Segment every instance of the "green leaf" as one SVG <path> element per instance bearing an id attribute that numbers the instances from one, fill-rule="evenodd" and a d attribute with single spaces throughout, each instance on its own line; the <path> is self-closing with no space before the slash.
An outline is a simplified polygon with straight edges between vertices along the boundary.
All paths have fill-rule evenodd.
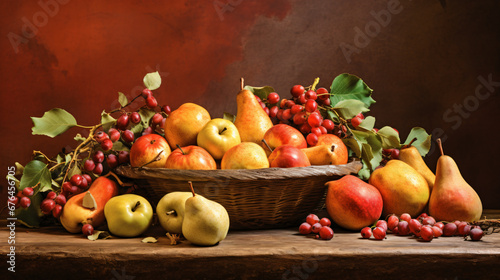
<path id="1" fill-rule="evenodd" d="M 22 177 L 21 177 L 19 190 L 22 190 L 27 187 L 33 187 L 39 183 L 40 183 L 40 188 L 44 188 L 51 185 L 52 178 L 50 172 L 47 167 L 47 165 L 40 161 L 36 160 L 31 160 L 25 167 Z"/>
<path id="2" fill-rule="evenodd" d="M 358 100 L 364 103 L 366 108 L 369 108 L 371 104 L 375 103 L 375 100 L 371 96 L 373 90 L 357 76 L 345 73 L 336 77 L 333 81 L 330 90 L 331 95 L 330 100 L 332 106 L 336 106 L 337 103 L 343 100 L 353 99 Z"/>
<path id="3" fill-rule="evenodd" d="M 69 113 L 63 109 L 56 108 L 49 111 L 45 112 L 41 118 L 31 117 L 34 125 L 32 128 L 32 135 L 45 135 L 53 138 L 63 133 L 70 128 L 77 125 L 76 119 Z"/>
<path id="4" fill-rule="evenodd" d="M 414 127 L 410 132 L 404 144 L 405 145 L 409 144 L 415 137 L 416 139 L 412 144 L 412 146 L 415 146 L 419 152 L 421 156 L 425 156 L 429 151 L 431 147 L 431 135 L 430 135 L 426 132 L 424 128 L 418 127 Z"/>
<path id="5" fill-rule="evenodd" d="M 63 159 L 61 155 L 59 153 L 56 158 L 56 161 L 59 165 L 63 160 Z"/>
<path id="6" fill-rule="evenodd" d="M 118 92 L 119 97 L 118 100 L 121 106 L 121 107 L 125 107 L 128 103 L 128 100 L 126 96 L 122 92 Z"/>
<path id="7" fill-rule="evenodd" d="M 349 149 L 355 153 L 356 157 L 361 158 L 361 151 L 362 147 L 361 144 L 363 144 L 359 142 L 354 138 L 344 138 L 342 139 L 344 143 Z"/>
<path id="8" fill-rule="evenodd" d="M 19 163 L 20 162 L 15 162 L 15 165 L 16 169 L 15 174 L 16 176 L 21 175 L 22 175 L 24 170 L 24 166 Z"/>
<path id="9" fill-rule="evenodd" d="M 137 136 L 138 134 L 142 133 L 142 132 L 144 129 L 145 128 L 143 124 L 140 121 L 140 123 L 133 125 L 130 129 L 134 134 L 135 135 Z"/>
<path id="10" fill-rule="evenodd" d="M 365 131 L 351 130 L 354 139 L 358 144 L 361 148 L 361 157 L 364 167 L 365 172 L 357 173 L 365 179 L 367 179 L 366 174 L 368 169 L 370 174 L 380 163 L 382 159 L 382 143 L 379 137 L 372 131 Z"/>
<path id="11" fill-rule="evenodd" d="M 15 215 L 19 222 L 24 225 L 30 228 L 39 228 L 41 219 L 43 217 L 43 213 L 41 212 L 40 205 L 42 198 L 41 193 L 35 193 L 31 198 L 31 203 L 29 207 L 25 209 L 21 207 L 15 210 Z"/>
<path id="12" fill-rule="evenodd" d="M 19 189 L 20 183 L 20 181 L 13 175 L 8 174 L 6 177 L 7 181 L 10 183 L 12 180 L 15 184 L 13 185 L 17 188 L 15 189 Z"/>
<path id="13" fill-rule="evenodd" d="M 368 116 L 363 120 L 357 128 L 360 129 L 370 131 L 374 128 L 375 122 L 375 118 L 372 116 Z"/>
<path id="14" fill-rule="evenodd" d="M 141 118 L 141 122 L 145 128 L 146 127 L 149 126 L 150 120 L 155 114 L 156 112 L 146 108 L 140 108 L 138 112 L 140 114 Z"/>
<path id="15" fill-rule="evenodd" d="M 224 117 L 222 118 L 230 121 L 234 123 L 234 122 L 236 118 L 236 116 L 230 113 L 224 112 L 223 116 Z"/>
<path id="16" fill-rule="evenodd" d="M 339 118 L 337 116 L 332 110 L 328 110 L 327 113 L 328 118 L 333 121 L 338 122 L 339 122 Z"/>
<path id="17" fill-rule="evenodd" d="M 256 87 L 249 86 L 245 86 L 244 89 L 251 91 L 254 95 L 258 96 L 261 100 L 263 100 L 267 99 L 268 95 L 273 92 L 275 92 L 274 88 L 270 86 Z"/>
<path id="18" fill-rule="evenodd" d="M 129 151 L 130 149 L 129 147 L 124 144 L 124 143 L 120 141 L 117 141 L 113 143 L 113 145 L 112 149 L 115 151 Z"/>
<path id="19" fill-rule="evenodd" d="M 147 88 L 151 90 L 155 90 L 159 88 L 161 84 L 161 77 L 158 71 L 154 72 L 153 72 L 146 74 L 143 80 L 144 84 Z"/>
<path id="20" fill-rule="evenodd" d="M 67 178 L 69 179 L 74 175 L 78 174 L 82 174 L 81 170 L 78 167 L 76 163 L 77 162 L 75 162 L 72 167 L 69 171 L 68 173 L 68 177 Z"/>
<path id="21" fill-rule="evenodd" d="M 72 158 L 71 154 L 66 154 L 65 157 L 65 161 L 67 165 L 69 162 L 70 162 Z"/>
<path id="22" fill-rule="evenodd" d="M 385 149 L 400 148 L 400 140 L 398 132 L 390 126 L 386 126 L 382 128 L 377 132 L 378 137 L 379 136 L 380 136 L 382 143 L 382 148 Z"/>
<path id="23" fill-rule="evenodd" d="M 346 99 L 348 100 L 343 100 L 338 102 L 333 108 L 342 118 L 346 119 L 350 119 L 361 113 L 369 111 L 369 109 L 365 107 L 364 103 L 358 100 L 352 99 Z"/>
<path id="24" fill-rule="evenodd" d="M 52 186 L 54 186 L 56 190 L 61 188 L 60 184 L 54 180 L 52 180 Z"/>
<path id="25" fill-rule="evenodd" d="M 108 131 L 116 122 L 116 119 L 114 118 L 103 110 L 103 111 L 101 114 L 101 123 L 104 130 L 104 131 Z"/>

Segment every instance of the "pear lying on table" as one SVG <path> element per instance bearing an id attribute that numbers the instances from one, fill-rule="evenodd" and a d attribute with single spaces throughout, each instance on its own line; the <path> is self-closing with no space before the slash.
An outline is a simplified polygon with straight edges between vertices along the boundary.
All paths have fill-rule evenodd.
<path id="1" fill-rule="evenodd" d="M 196 245 L 209 246 L 215 245 L 226 238 L 229 228 L 230 221 L 229 216 L 225 208 L 220 204 L 216 202 L 195 194 L 191 181 L 189 182 L 192 193 L 192 197 L 188 198 L 185 203 L 185 211 L 182 226 L 182 233 L 187 240 Z"/>

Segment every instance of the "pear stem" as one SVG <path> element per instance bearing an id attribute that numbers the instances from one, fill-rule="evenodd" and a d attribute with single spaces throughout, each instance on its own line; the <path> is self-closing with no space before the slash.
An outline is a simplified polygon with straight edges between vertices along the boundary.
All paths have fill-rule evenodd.
<path id="1" fill-rule="evenodd" d="M 442 142 L 440 138 L 439 137 L 436 141 L 439 147 L 441 154 L 442 155 L 444 155 L 443 147 L 442 146 Z"/>
<path id="2" fill-rule="evenodd" d="M 176 144 L 177 148 L 181 151 L 183 155 L 187 155 L 186 154 L 182 149 L 179 144 Z"/>
<path id="3" fill-rule="evenodd" d="M 134 212 L 136 211 L 136 210 L 140 205 L 141 204 L 140 201 L 137 201 L 137 202 L 133 208 L 131 209 L 133 213 Z"/>
<path id="4" fill-rule="evenodd" d="M 244 79 L 242 76 L 240 79 L 240 90 L 243 90 L 244 88 Z"/>
<path id="5" fill-rule="evenodd" d="M 408 148 L 418 139 L 416 137 L 412 139 L 408 144 L 401 147 L 401 149 Z"/>
<path id="6" fill-rule="evenodd" d="M 194 198 L 195 194 L 192 182 L 190 181 L 188 181 L 188 182 L 190 186 L 191 191 L 193 195 Z"/>
<path id="7" fill-rule="evenodd" d="M 273 152 L 273 149 L 270 147 L 265 139 L 262 139 L 262 141 L 268 149 L 272 152 Z"/>

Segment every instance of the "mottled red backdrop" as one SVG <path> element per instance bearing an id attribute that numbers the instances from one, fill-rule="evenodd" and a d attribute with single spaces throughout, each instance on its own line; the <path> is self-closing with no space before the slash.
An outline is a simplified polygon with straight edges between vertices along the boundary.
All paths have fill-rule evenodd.
<path id="1" fill-rule="evenodd" d="M 81 125 L 91 125 L 99 122 L 101 110 L 111 110 L 117 106 L 117 92 L 121 91 L 131 98 L 139 92 L 146 72 L 159 71 L 162 77 L 162 87 L 155 92 L 160 104 L 167 104 L 174 108 L 185 102 L 195 102 L 207 108 L 214 118 L 236 110 L 235 98 L 242 75 L 249 85 L 271 85 L 283 96 L 287 96 L 291 86 L 296 83 L 311 84 L 315 77 L 320 77 L 320 85 L 328 87 L 336 75 L 347 72 L 361 76 L 374 90 L 373 97 L 377 102 L 369 113 L 377 118 L 377 126 L 391 125 L 399 129 L 404 139 L 412 127 L 421 126 L 443 138 L 446 153 L 455 158 L 465 178 L 478 192 L 486 208 L 500 208 L 500 187 L 496 173 L 499 150 L 496 144 L 500 134 L 496 125 L 498 118 L 500 82 L 500 4 L 496 1 L 384 1 L 309 1 L 289 0 L 267 1 L 226 0 L 204 1 L 135 1 L 83 1 L 71 0 L 0 1 L 1 25 L 0 51 L 2 59 L 0 66 L 2 152 L 0 174 L 7 174 L 7 168 L 16 162 L 27 163 L 33 150 L 40 150 L 50 155 L 56 154 L 62 147 L 76 145 L 71 138 L 82 129 L 75 128 L 55 139 L 31 135 L 31 116 L 38 116 L 55 107 L 64 108 L 73 114 Z M 434 170 L 438 154 L 433 151 L 425 160 Z M 0 181 L 3 205 L 6 195 L 6 179 Z"/>

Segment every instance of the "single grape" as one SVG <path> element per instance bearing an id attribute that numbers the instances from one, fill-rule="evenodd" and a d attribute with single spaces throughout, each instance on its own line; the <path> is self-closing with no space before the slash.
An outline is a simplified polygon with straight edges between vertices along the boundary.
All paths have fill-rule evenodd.
<path id="1" fill-rule="evenodd" d="M 146 88 L 144 89 L 143 89 L 142 93 L 142 97 L 146 99 L 147 98 L 153 95 L 152 91 L 150 89 Z"/>
<path id="2" fill-rule="evenodd" d="M 316 92 L 312 90 L 308 90 L 305 94 L 306 99 L 311 100 L 316 100 L 317 98 L 317 94 Z"/>
<path id="3" fill-rule="evenodd" d="M 71 177 L 70 181 L 72 185 L 79 186 L 81 185 L 83 177 L 79 174 L 75 174 Z"/>
<path id="4" fill-rule="evenodd" d="M 316 110 L 318 106 L 317 102 L 315 100 L 311 99 L 309 99 L 305 104 L 305 108 L 307 112 L 312 112 L 316 111 Z"/>
<path id="5" fill-rule="evenodd" d="M 380 227 L 375 227 L 372 232 L 375 239 L 379 240 L 383 240 L 386 236 L 386 230 L 384 228 Z"/>
<path id="6" fill-rule="evenodd" d="M 306 136 L 306 140 L 310 147 L 311 146 L 315 146 L 318 142 L 318 135 L 317 135 L 314 133 L 310 133 Z"/>
<path id="7" fill-rule="evenodd" d="M 109 138 L 108 134 L 104 133 L 106 132 L 100 131 L 98 132 L 94 135 L 94 139 L 99 143 L 102 143 L 104 140 L 109 139 Z"/>
<path id="8" fill-rule="evenodd" d="M 293 115 L 298 114 L 298 113 L 303 111 L 304 110 L 304 106 L 302 105 L 296 105 L 298 104 L 294 105 L 291 108 L 291 112 Z"/>
<path id="9" fill-rule="evenodd" d="M 157 107 L 158 103 L 155 97 L 151 96 L 149 96 L 148 98 L 147 96 L 146 103 L 147 107 L 150 107 L 148 108 L 153 109 Z"/>
<path id="10" fill-rule="evenodd" d="M 388 223 L 384 220 L 378 220 L 375 226 L 378 227 L 380 227 L 384 229 L 384 231 L 387 231 L 388 227 Z"/>
<path id="11" fill-rule="evenodd" d="M 299 130 L 300 130 L 302 134 L 307 134 L 311 132 L 311 127 L 307 122 L 302 124 L 301 124 L 299 128 Z"/>
<path id="12" fill-rule="evenodd" d="M 110 128 L 108 132 L 109 136 L 109 139 L 113 142 L 115 142 L 119 140 L 120 136 L 120 132 L 118 130 L 114 128 Z"/>
<path id="13" fill-rule="evenodd" d="M 328 90 L 326 88 L 322 87 L 317 89 L 316 90 L 316 91 L 318 99 L 323 101 L 327 99 L 329 99 L 329 97 Z"/>
<path id="14" fill-rule="evenodd" d="M 146 135 L 154 133 L 153 132 L 153 128 L 150 126 L 147 127 L 143 130 L 142 135 Z"/>
<path id="15" fill-rule="evenodd" d="M 332 239 L 334 235 L 334 231 L 328 226 L 322 226 L 319 231 L 319 236 L 320 234 L 321 239 L 326 240 L 330 240 Z"/>
<path id="16" fill-rule="evenodd" d="M 388 217 L 387 224 L 389 230 L 393 231 L 395 227 L 397 227 L 399 222 L 399 218 L 395 215 L 392 215 Z"/>
<path id="17" fill-rule="evenodd" d="M 108 151 L 112 149 L 113 145 L 113 143 L 110 139 L 106 139 L 108 140 L 104 140 L 101 144 L 101 148 L 105 151 Z"/>
<path id="18" fill-rule="evenodd" d="M 328 132 L 326 128 L 322 125 L 318 127 L 320 130 L 322 135 L 323 134 L 327 134 Z"/>
<path id="19" fill-rule="evenodd" d="M 272 92 L 268 95 L 267 100 L 269 103 L 270 104 L 274 104 L 278 103 L 279 99 L 280 99 L 279 95 L 275 92 Z"/>
<path id="20" fill-rule="evenodd" d="M 364 115 L 361 113 L 360 113 L 357 115 L 355 116 L 358 117 L 362 120 L 365 119 Z"/>
<path id="21" fill-rule="evenodd" d="M 29 196 L 28 197 L 33 195 L 34 191 L 32 187 L 27 187 L 22 190 L 22 194 L 25 196 Z"/>
<path id="22" fill-rule="evenodd" d="M 282 117 L 284 109 L 279 109 L 277 113 L 277 118 L 280 120 L 282 120 Z"/>
<path id="23" fill-rule="evenodd" d="M 369 239 L 372 235 L 372 231 L 370 227 L 366 227 L 361 230 L 361 234 L 362 238 L 367 239 Z"/>
<path id="24" fill-rule="evenodd" d="M 397 226 L 396 227 L 392 229 L 392 233 L 396 234 L 397 236 L 399 234 L 399 230 Z"/>
<path id="25" fill-rule="evenodd" d="M 411 232 L 416 235 L 420 232 L 422 225 L 417 219 L 411 219 L 409 223 L 409 227 Z"/>
<path id="26" fill-rule="evenodd" d="M 125 142 L 130 143 L 132 143 L 134 141 L 134 137 L 135 137 L 133 132 L 130 130 L 126 130 L 122 132 L 122 138 Z"/>
<path id="27" fill-rule="evenodd" d="M 299 232 L 300 234 L 304 234 L 304 235 L 308 234 L 312 232 L 312 227 L 309 223 L 306 222 L 302 223 L 299 227 Z"/>
<path id="28" fill-rule="evenodd" d="M 305 112 L 299 112 L 293 116 L 293 123 L 297 125 L 301 125 L 306 123 L 307 119 L 307 116 Z M 300 105 L 295 105 L 298 106 Z M 293 108 L 292 109 L 293 111 Z"/>
<path id="29" fill-rule="evenodd" d="M 264 110 L 267 115 L 269 115 L 270 111 L 268 107 L 265 107 Z M 164 125 L 164 121 L 162 126 L 163 128 Z M 165 120 L 167 119 L 162 119 Z"/>
<path id="30" fill-rule="evenodd" d="M 457 229 L 457 233 L 462 236 L 466 236 L 469 235 L 470 229 L 471 231 L 471 226 L 466 222 L 462 222 L 458 225 Z"/>
<path id="31" fill-rule="evenodd" d="M 298 101 L 302 104 L 305 104 L 306 103 L 308 99 L 306 97 L 304 93 L 302 94 L 298 97 Z"/>
<path id="32" fill-rule="evenodd" d="M 482 229 L 478 227 L 475 227 L 470 230 L 469 235 L 473 241 L 479 241 L 482 237 L 484 234 L 483 230 Z"/>
<path id="33" fill-rule="evenodd" d="M 92 235 L 94 233 L 94 229 L 92 225 L 90 224 L 84 224 L 82 227 L 82 233 L 86 236 Z"/>
<path id="34" fill-rule="evenodd" d="M 161 107 L 161 110 L 167 114 L 168 116 L 171 112 L 171 110 L 170 106 L 166 105 L 165 105 Z"/>
<path id="35" fill-rule="evenodd" d="M 100 175 L 103 171 L 103 167 L 102 163 L 97 163 L 95 169 L 94 167 L 93 173 L 97 174 L 95 175 Z"/>
<path id="36" fill-rule="evenodd" d="M 296 105 L 294 101 L 292 100 L 287 100 L 285 104 L 286 109 L 287 108 L 291 108 L 295 105 Z"/>
<path id="37" fill-rule="evenodd" d="M 62 212 L 63 207 L 61 205 L 57 205 L 57 203 L 52 211 L 52 214 L 54 218 L 59 219 L 60 216 Z"/>
<path id="38" fill-rule="evenodd" d="M 30 198 L 25 196 L 23 196 L 22 198 L 21 196 L 20 202 L 20 206 L 24 208 L 28 208 L 30 206 L 31 202 Z"/>
<path id="39" fill-rule="evenodd" d="M 46 199 L 56 199 L 54 198 L 58 195 L 53 191 L 51 191 L 47 194 Z"/>
<path id="40" fill-rule="evenodd" d="M 320 126 L 322 122 L 321 117 L 319 114 L 315 113 L 311 113 L 308 118 L 308 124 L 312 127 L 316 127 Z"/>
<path id="41" fill-rule="evenodd" d="M 354 125 L 352 126 L 356 128 L 361 124 L 362 120 L 362 119 L 358 117 L 355 117 L 351 119 L 351 124 Z"/>
<path id="42" fill-rule="evenodd" d="M 406 236 L 410 234 L 410 229 L 406 220 L 403 220 L 398 223 L 398 234 L 404 236 Z"/>
<path id="43" fill-rule="evenodd" d="M 331 101 L 328 97 L 328 99 L 323 100 L 323 105 L 328 106 L 330 106 L 331 102 Z"/>
<path id="44" fill-rule="evenodd" d="M 95 168 L 95 164 L 93 160 L 89 159 L 87 159 L 84 163 L 84 170 L 89 171 L 89 172 L 93 170 Z"/>
<path id="45" fill-rule="evenodd" d="M 441 229 L 442 231 L 444 228 L 444 223 L 442 222 L 438 222 L 433 225 Z"/>
<path id="46" fill-rule="evenodd" d="M 56 204 L 56 203 L 54 200 L 45 198 L 40 204 L 40 208 L 43 214 L 49 214 L 54 208 Z"/>
<path id="47" fill-rule="evenodd" d="M 456 234 L 457 232 L 457 225 L 454 223 L 448 223 L 444 225 L 443 232 L 443 236 L 452 236 Z"/>
<path id="48" fill-rule="evenodd" d="M 129 163 L 130 159 L 129 152 L 127 151 L 120 151 L 118 154 L 118 161 L 120 164 L 124 164 Z"/>
<path id="49" fill-rule="evenodd" d="M 137 124 L 141 121 L 141 117 L 139 113 L 137 112 L 132 112 L 129 117 L 130 121 L 131 122 L 135 124 Z"/>
<path id="50" fill-rule="evenodd" d="M 443 230 L 440 228 L 436 226 L 432 226 L 431 228 L 432 228 L 434 235 L 434 237 L 438 238 L 439 237 L 443 235 Z"/>
<path id="51" fill-rule="evenodd" d="M 431 216 L 429 216 L 422 219 L 422 224 L 425 225 L 429 225 L 433 226 L 436 222 L 434 218 Z M 396 148 L 395 150 L 397 150 Z"/>
<path id="52" fill-rule="evenodd" d="M 323 134 L 321 129 L 319 128 L 321 127 L 312 127 L 311 129 L 311 133 L 313 133 L 317 135 L 318 137 L 322 135 Z"/>
<path id="53" fill-rule="evenodd" d="M 113 169 L 118 166 L 119 162 L 118 164 L 118 158 L 117 156 L 113 154 L 109 154 L 106 161 L 109 167 L 109 168 Z"/>
<path id="54" fill-rule="evenodd" d="M 327 132 L 332 132 L 335 127 L 334 123 L 333 121 L 329 119 L 325 119 L 324 121 L 323 119 L 322 126 L 326 128 Z"/>
<path id="55" fill-rule="evenodd" d="M 309 214 L 306 218 L 306 222 L 310 224 L 311 226 L 315 224 L 320 222 L 320 221 L 319 217 L 315 214 Z"/>
<path id="56" fill-rule="evenodd" d="M 400 220 L 403 220 L 409 223 L 411 219 L 411 217 L 408 213 L 404 213 L 400 215 Z"/>
<path id="57" fill-rule="evenodd" d="M 398 149 L 393 149 L 391 153 L 391 158 L 394 159 L 399 159 L 400 150 Z"/>
<path id="58" fill-rule="evenodd" d="M 93 157 L 93 161 L 96 163 L 101 163 L 103 162 L 105 157 L 103 152 L 102 151 L 98 151 L 94 153 Z"/>
<path id="59" fill-rule="evenodd" d="M 325 217 L 321 219 L 320 219 L 319 223 L 323 226 L 327 226 L 329 227 L 331 226 L 331 222 L 330 219 L 329 219 Z"/>
<path id="60" fill-rule="evenodd" d="M 65 196 L 61 194 L 59 194 L 59 196 L 58 194 L 54 200 L 56 204 L 63 206 L 66 204 L 66 200 L 67 201 Z"/>
<path id="61" fill-rule="evenodd" d="M 318 222 L 312 225 L 312 232 L 315 233 L 319 233 L 320 229 L 321 231 L 322 225 Z"/>
<path id="62" fill-rule="evenodd" d="M 78 187 L 82 189 L 86 189 L 88 186 L 88 182 L 86 178 L 82 176 L 82 181 L 80 185 Z"/>
<path id="63" fill-rule="evenodd" d="M 294 85 L 291 90 L 291 93 L 293 97 L 298 97 L 302 94 L 304 93 L 305 89 L 302 85 Z"/>
<path id="64" fill-rule="evenodd" d="M 125 113 L 124 113 L 117 119 L 116 123 L 116 127 L 121 130 L 122 130 L 126 129 L 129 124 L 129 116 Z"/>
<path id="65" fill-rule="evenodd" d="M 289 109 L 285 109 L 282 114 L 282 120 L 288 120 L 292 118 L 291 110 Z"/>
<path id="66" fill-rule="evenodd" d="M 72 184 L 69 192 L 73 194 L 81 193 L 80 192 L 80 188 L 76 186 L 73 185 Z"/>
<path id="67" fill-rule="evenodd" d="M 90 175 L 86 174 L 83 174 L 82 177 L 84 177 L 86 179 L 88 187 L 89 186 L 90 186 L 92 182 L 92 177 L 91 179 Z"/>
<path id="68" fill-rule="evenodd" d="M 431 227 L 430 225 L 425 225 L 421 227 L 420 232 L 420 237 L 425 241 L 430 242 L 434 237 L 434 232 Z"/>
<path id="69" fill-rule="evenodd" d="M 269 116 L 272 118 L 275 118 L 277 115 L 279 109 L 278 106 L 272 106 L 269 112 Z"/>
<path id="70" fill-rule="evenodd" d="M 69 182 L 64 182 L 62 185 L 62 190 L 65 192 L 70 192 L 72 188 L 72 184 L 68 181 Z"/>

